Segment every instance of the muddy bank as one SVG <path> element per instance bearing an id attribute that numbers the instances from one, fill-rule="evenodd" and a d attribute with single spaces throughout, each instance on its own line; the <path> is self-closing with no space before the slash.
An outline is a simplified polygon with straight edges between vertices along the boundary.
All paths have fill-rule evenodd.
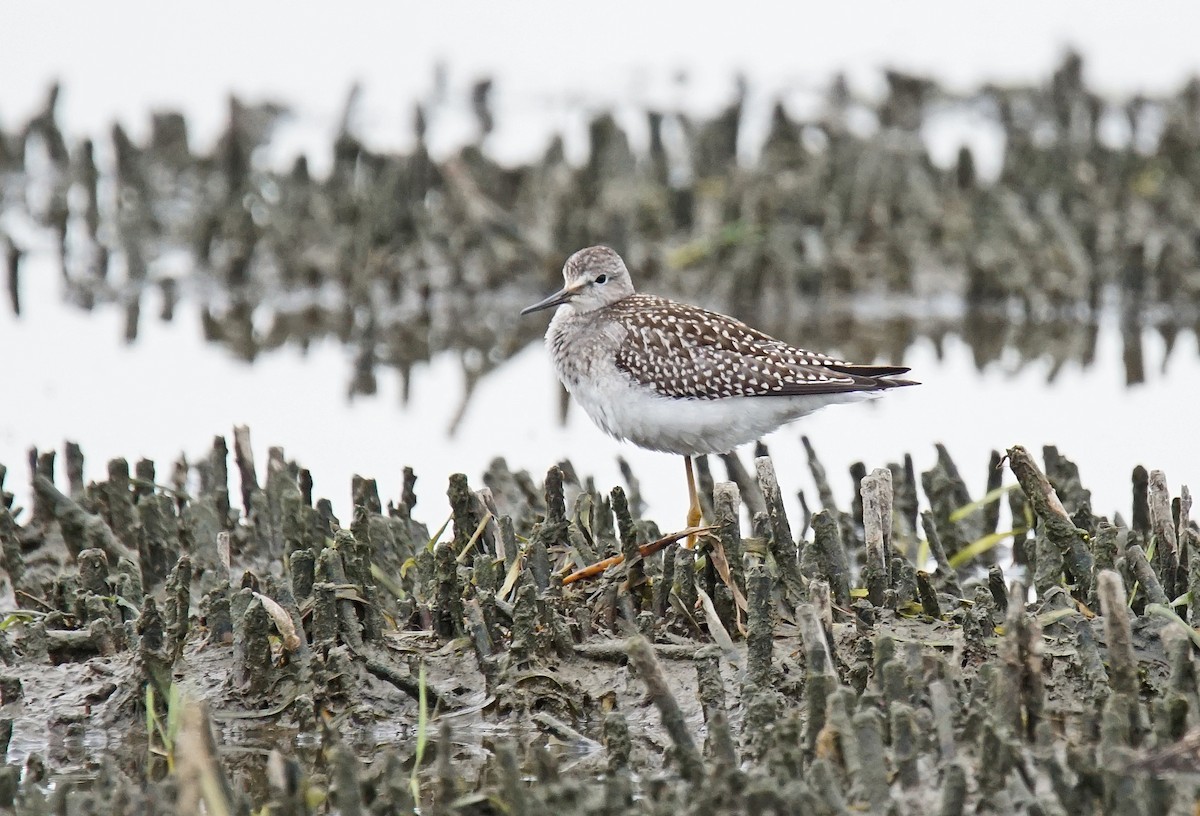
<path id="1" fill-rule="evenodd" d="M 353 480 L 354 517 L 337 520 L 307 471 L 273 447 L 266 463 L 252 461 L 247 429 L 237 429 L 232 448 L 219 436 L 206 460 L 172 467 L 114 459 L 103 482 L 82 484 L 82 451 L 31 452 L 33 507 L 0 506 L 7 612 L 0 635 L 0 728 L 10 760 L 0 771 L 0 806 L 27 812 L 177 813 L 250 812 L 269 804 L 273 813 L 496 812 L 886 812 L 1192 813 L 1196 794 L 1195 730 L 1200 696 L 1195 661 L 1200 538 L 1186 487 L 1175 494 L 1160 471 L 1134 471 L 1128 516 L 1096 517 L 1074 464 L 1052 447 L 1037 461 L 1020 446 L 988 461 L 989 495 L 971 497 L 947 451 L 930 472 L 915 474 L 910 461 L 829 476 L 810 447 L 809 464 L 820 492 L 803 518 L 786 516 L 770 458 L 701 461 L 706 528 L 694 552 L 676 545 L 673 520 L 641 518 L 637 480 L 601 490 L 562 462 L 539 480 L 495 462 L 479 486 L 455 476 L 447 487 L 454 513 L 440 531 L 415 508 L 412 473 L 401 497 L 380 497 L 371 478 Z M 854 506 L 835 507 L 828 479 L 854 479 Z"/>

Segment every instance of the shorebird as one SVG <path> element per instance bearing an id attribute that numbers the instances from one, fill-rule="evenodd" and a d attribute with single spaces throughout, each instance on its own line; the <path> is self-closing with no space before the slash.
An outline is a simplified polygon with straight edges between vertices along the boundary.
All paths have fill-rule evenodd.
<path id="1" fill-rule="evenodd" d="M 909 371 L 906 367 L 859 365 L 789 345 L 726 315 L 636 291 L 628 269 L 616 251 L 602 245 L 576 251 L 563 266 L 564 287 L 520 312 L 524 315 L 558 306 L 544 339 L 560 381 L 593 421 L 609 435 L 647 449 L 682 455 L 685 462 L 689 498 L 688 529 L 699 526 L 702 516 L 695 485 L 692 456 L 727 453 L 825 405 L 860 401 L 915 382 L 894 378 Z"/>

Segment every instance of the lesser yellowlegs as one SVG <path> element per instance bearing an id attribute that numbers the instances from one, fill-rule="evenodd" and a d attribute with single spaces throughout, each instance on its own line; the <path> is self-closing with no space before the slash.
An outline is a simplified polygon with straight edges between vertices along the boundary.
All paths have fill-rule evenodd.
<path id="1" fill-rule="evenodd" d="M 914 382 L 894 378 L 910 370 L 904 367 L 859 365 L 790 346 L 731 317 L 664 298 L 637 293 L 622 257 L 608 247 L 594 246 L 573 253 L 563 266 L 564 288 L 521 311 L 522 315 L 558 306 L 544 338 L 560 380 L 593 421 L 609 435 L 648 449 L 679 454 L 685 458 L 689 496 L 688 528 L 698 526 L 701 516 L 691 459 L 695 455 L 727 453 L 825 405 L 858 401 Z"/>

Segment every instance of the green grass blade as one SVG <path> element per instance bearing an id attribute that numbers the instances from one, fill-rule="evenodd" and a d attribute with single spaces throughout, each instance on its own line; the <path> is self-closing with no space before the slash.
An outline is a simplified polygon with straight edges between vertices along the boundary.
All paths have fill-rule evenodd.
<path id="1" fill-rule="evenodd" d="M 1040 626 L 1044 628 L 1063 619 L 1080 614 L 1076 608 L 1072 607 L 1064 607 L 1037 615 L 1037 620 Z"/>
<path id="2" fill-rule="evenodd" d="M 450 524 L 453 518 L 451 514 L 438 529 L 426 545 L 424 549 L 432 551 Z"/>
<path id="3" fill-rule="evenodd" d="M 1147 604 L 1145 608 L 1145 614 L 1153 615 L 1175 623 L 1186 633 L 1195 647 L 1200 648 L 1200 633 L 1195 629 L 1184 621 L 1174 610 L 1167 606 L 1159 604 Z"/>
<path id="4" fill-rule="evenodd" d="M 488 524 L 494 518 L 489 510 L 484 515 L 470 538 L 456 558 L 456 563 L 460 564 L 464 564 L 468 555 L 472 550 Z"/>
<path id="5" fill-rule="evenodd" d="M 418 695 L 419 709 L 417 731 L 417 741 L 415 749 L 413 768 L 410 778 L 410 791 L 412 795 L 414 804 L 419 807 L 421 803 L 419 773 L 425 751 L 428 735 L 429 719 L 428 714 L 426 672 L 424 661 L 419 664 L 418 685 L 419 691 Z"/>
<path id="6" fill-rule="evenodd" d="M 395 598 L 402 600 L 408 595 L 401 585 L 376 564 L 372 563 L 370 569 L 372 577 Z"/>
<path id="7" fill-rule="evenodd" d="M 1019 488 L 1018 482 L 1008 485 L 1004 485 L 989 492 L 978 500 L 962 506 L 954 510 L 949 517 L 950 522 L 957 522 L 986 507 L 996 502 L 1012 490 Z"/>
<path id="8" fill-rule="evenodd" d="M 969 563 L 977 557 L 993 549 L 1003 541 L 1026 531 L 1018 530 L 1011 530 L 1007 531 L 997 532 L 985 536 L 967 545 L 950 557 L 947 561 L 952 568 L 957 569 Z"/>

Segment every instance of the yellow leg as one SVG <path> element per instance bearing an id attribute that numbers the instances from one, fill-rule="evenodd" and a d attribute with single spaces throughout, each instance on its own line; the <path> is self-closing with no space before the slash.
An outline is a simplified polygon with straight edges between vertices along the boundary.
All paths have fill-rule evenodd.
<path id="1" fill-rule="evenodd" d="M 685 463 L 689 496 L 689 510 L 686 525 L 690 528 L 698 527 L 702 521 L 702 512 L 697 492 L 691 456 L 685 456 Z M 696 541 L 696 534 L 688 534 L 685 546 L 689 549 L 693 549 Z"/>

